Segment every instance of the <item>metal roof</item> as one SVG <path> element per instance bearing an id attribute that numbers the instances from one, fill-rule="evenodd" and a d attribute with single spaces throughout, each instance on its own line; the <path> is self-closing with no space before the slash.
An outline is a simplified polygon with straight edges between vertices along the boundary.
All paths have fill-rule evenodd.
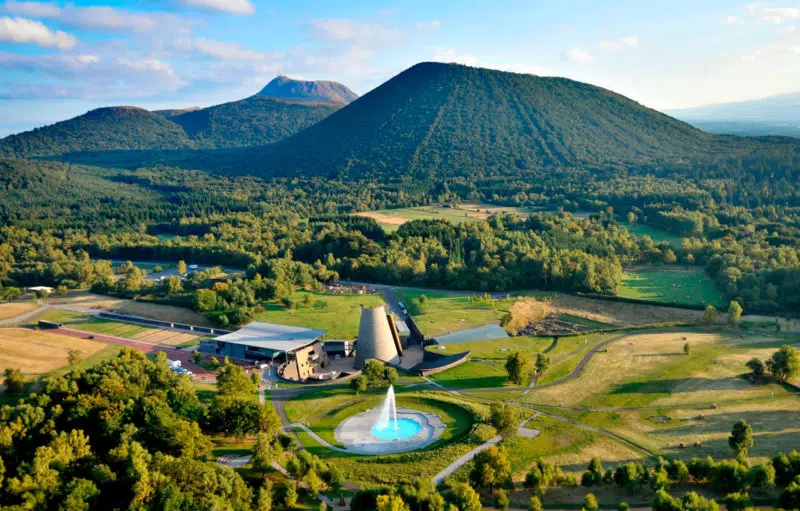
<path id="1" fill-rule="evenodd" d="M 217 341 L 269 349 L 276 351 L 293 351 L 309 345 L 325 334 L 325 330 L 259 322 L 253 322 L 235 332 L 220 336 L 213 339 Z"/>

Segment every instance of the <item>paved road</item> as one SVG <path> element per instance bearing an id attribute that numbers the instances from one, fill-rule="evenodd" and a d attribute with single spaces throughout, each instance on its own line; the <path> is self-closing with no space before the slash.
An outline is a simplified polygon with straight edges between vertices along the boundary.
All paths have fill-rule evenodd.
<path id="1" fill-rule="evenodd" d="M 36 315 L 43 311 L 47 309 L 48 305 L 43 305 L 45 306 L 38 307 L 32 310 L 13 317 L 4 320 L 0 320 L 0 326 L 6 325 L 10 325 L 18 323 Z"/>

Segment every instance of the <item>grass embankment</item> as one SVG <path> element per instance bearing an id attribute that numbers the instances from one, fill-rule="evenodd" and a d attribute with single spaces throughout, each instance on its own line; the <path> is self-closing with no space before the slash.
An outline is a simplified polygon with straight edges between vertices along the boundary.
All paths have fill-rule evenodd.
<path id="1" fill-rule="evenodd" d="M 361 307 L 372 307 L 384 304 L 383 298 L 378 295 L 334 294 L 299 291 L 289 296 L 297 308 L 290 308 L 279 302 L 268 302 L 264 304 L 265 311 L 257 314 L 255 320 L 260 321 L 327 330 L 324 339 L 352 339 L 357 336 Z M 309 302 L 305 303 L 307 295 Z"/>
<path id="2" fill-rule="evenodd" d="M 498 323 L 507 312 L 509 307 L 514 303 L 514 299 L 491 300 L 480 296 L 474 296 L 417 290 L 395 290 L 396 295 L 404 304 L 422 333 L 428 338 L 493 323 Z M 419 300 L 423 294 L 425 299 Z"/>

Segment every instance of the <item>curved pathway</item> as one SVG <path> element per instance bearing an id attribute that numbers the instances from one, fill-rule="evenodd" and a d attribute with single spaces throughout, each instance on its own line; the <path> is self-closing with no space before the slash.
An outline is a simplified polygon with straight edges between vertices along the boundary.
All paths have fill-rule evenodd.
<path id="1" fill-rule="evenodd" d="M 434 483 L 437 485 L 441 484 L 445 479 L 451 475 L 458 469 L 473 459 L 480 452 L 492 446 L 497 444 L 502 440 L 502 436 L 498 435 L 461 456 L 454 461 L 440 472 L 434 476 Z"/>

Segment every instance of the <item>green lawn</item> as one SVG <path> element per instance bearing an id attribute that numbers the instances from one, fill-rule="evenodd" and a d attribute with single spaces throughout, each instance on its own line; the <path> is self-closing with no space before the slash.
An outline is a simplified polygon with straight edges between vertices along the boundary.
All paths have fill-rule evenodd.
<path id="1" fill-rule="evenodd" d="M 547 351 L 554 343 L 552 338 L 519 336 L 500 339 L 468 342 L 443 345 L 433 345 L 426 347 L 426 350 L 444 355 L 459 353 L 470 350 L 472 359 L 494 360 L 505 361 L 510 354 L 516 351 L 533 354 Z"/>
<path id="2" fill-rule="evenodd" d="M 500 388 L 506 386 L 518 386 L 508 381 L 508 375 L 501 362 L 491 363 L 473 361 L 469 361 L 460 365 L 437 374 L 430 377 L 447 388 L 452 389 Z"/>
<path id="3" fill-rule="evenodd" d="M 473 296 L 416 290 L 396 290 L 395 293 L 404 304 L 422 332 L 427 338 L 497 322 L 506 314 L 508 307 L 514 302 L 510 300 L 487 300 L 477 295 Z M 420 301 L 421 294 L 426 296 L 424 303 Z"/>
<path id="4" fill-rule="evenodd" d="M 624 223 L 623 226 L 633 235 L 640 237 L 648 236 L 657 244 L 663 242 L 667 242 L 674 248 L 681 248 L 681 237 L 660 229 L 641 224 L 630 224 Z"/>
<path id="5" fill-rule="evenodd" d="M 361 306 L 373 307 L 385 303 L 380 295 L 345 295 L 298 291 L 289 297 L 298 304 L 296 309 L 287 308 L 284 304 L 277 302 L 268 302 L 264 304 L 265 311 L 256 315 L 255 320 L 259 321 L 291 325 L 326 330 L 325 339 L 352 339 L 357 336 L 360 317 Z M 305 296 L 309 296 L 310 304 L 305 304 Z"/>
<path id="6" fill-rule="evenodd" d="M 725 303 L 723 295 L 716 287 L 713 281 L 699 268 L 656 267 L 626 272 L 619 288 L 618 295 L 626 298 L 692 305 L 704 305 L 709 304 L 719 307 L 724 307 Z"/>

